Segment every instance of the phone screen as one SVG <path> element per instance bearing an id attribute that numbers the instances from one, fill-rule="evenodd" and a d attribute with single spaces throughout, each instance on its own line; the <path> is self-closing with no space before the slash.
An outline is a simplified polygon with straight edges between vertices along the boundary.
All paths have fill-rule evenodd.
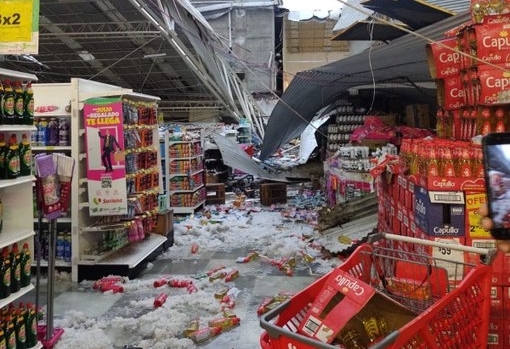
<path id="1" fill-rule="evenodd" d="M 483 142 L 484 161 L 487 193 L 490 215 L 493 221 L 494 227 L 491 231 L 491 233 L 495 239 L 510 239 L 510 134 L 499 134 L 493 135 L 491 134 L 484 137 Z"/>

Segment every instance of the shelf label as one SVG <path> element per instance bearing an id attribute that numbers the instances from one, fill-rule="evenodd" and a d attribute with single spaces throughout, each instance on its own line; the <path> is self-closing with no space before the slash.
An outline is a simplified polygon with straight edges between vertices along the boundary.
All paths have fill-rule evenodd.
<path id="1" fill-rule="evenodd" d="M 21 54 L 38 53 L 39 2 L 39 0 L 3 0 L 0 12 L 0 54 Z"/>

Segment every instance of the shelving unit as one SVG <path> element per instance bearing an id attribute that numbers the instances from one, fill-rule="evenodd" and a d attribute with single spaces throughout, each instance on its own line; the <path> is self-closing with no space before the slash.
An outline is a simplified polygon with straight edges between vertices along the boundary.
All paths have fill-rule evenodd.
<path id="1" fill-rule="evenodd" d="M 152 223 L 158 212 L 158 197 L 162 192 L 162 181 L 159 133 L 157 124 L 139 126 L 123 124 L 125 142 L 120 146 L 125 152 L 126 197 L 129 207 L 133 208 L 130 202 L 147 199 L 156 205 L 150 210 L 142 212 L 128 210 L 118 215 L 105 215 L 100 212 L 94 213 L 93 197 L 97 194 L 92 193 L 87 176 L 86 136 L 82 102 L 90 98 L 119 98 L 124 102 L 155 104 L 160 98 L 136 93 L 119 87 L 85 80 L 76 79 L 75 83 L 78 87 L 77 97 L 71 102 L 72 110 L 76 112 L 78 121 L 71 134 L 73 151 L 77 152 L 79 161 L 75 191 L 78 195 L 73 195 L 76 199 L 76 228 L 73 222 L 73 263 L 77 266 L 73 273 L 73 279 L 79 281 L 87 279 L 92 280 L 112 274 L 133 277 L 145 267 L 147 261 L 163 251 L 167 237 L 152 233 Z M 126 134 L 131 131 L 142 129 L 149 133 L 152 144 L 131 148 L 127 147 Z M 135 155 L 138 160 L 140 153 L 147 154 L 151 159 L 154 154 L 158 154 L 150 167 L 153 171 L 147 171 L 145 166 L 132 170 L 128 164 L 128 158 Z M 152 185 L 148 188 L 131 190 L 129 180 L 139 178 L 136 176 L 150 176 Z M 144 238 L 134 242 L 129 234 L 130 228 L 136 224 L 143 227 Z M 122 117 L 125 121 L 127 117 L 122 109 Z M 153 183 L 157 175 L 157 184 Z M 144 223 L 133 223 L 138 220 Z"/>
<path id="2" fill-rule="evenodd" d="M 69 156 L 74 156 L 72 149 L 70 136 L 72 124 L 74 120 L 71 113 L 71 102 L 73 89 L 70 83 L 38 83 L 31 85 L 34 92 L 34 125 L 38 125 L 41 120 L 48 120 L 54 119 L 59 123 L 61 119 L 67 124 L 67 135 L 60 140 L 60 128 L 59 130 L 59 144 L 47 145 L 43 139 L 40 130 L 36 130 L 36 137 L 33 137 L 31 147 L 33 155 L 41 153 L 62 153 Z M 71 232 L 72 226 L 72 216 L 70 210 L 65 217 L 60 217 L 57 221 L 57 246 L 61 245 L 66 238 L 66 234 Z M 43 218 L 39 228 L 39 217 L 34 217 L 34 226 L 36 230 L 40 229 L 41 234 L 39 238 L 44 242 L 48 235 L 48 227 L 49 221 Z M 72 268 L 71 256 L 64 257 L 62 251 L 57 251 L 55 266 L 62 268 Z M 47 253 L 43 253 L 40 266 L 47 267 L 48 261 L 44 258 Z"/>
<path id="3" fill-rule="evenodd" d="M 204 167 L 203 132 L 201 128 L 197 127 L 174 126 L 167 129 L 165 133 L 165 172 L 166 192 L 169 198 L 169 205 L 175 214 L 189 214 L 193 212 L 204 204 L 206 200 L 206 195 L 204 171 Z"/>
<path id="4" fill-rule="evenodd" d="M 33 187 L 35 176 L 31 175 L 8 180 L 0 180 L 0 197 L 3 203 L 3 226 L 0 235 L 0 248 L 9 247 L 16 243 L 21 247 L 25 242 L 33 252 L 34 242 L 33 238 L 35 234 L 33 227 Z M 35 75 L 23 73 L 5 69 L 0 69 L 0 80 L 10 79 L 12 81 L 33 82 L 38 80 Z M 0 132 L 15 133 L 20 140 L 23 133 L 31 133 L 35 131 L 35 127 L 31 125 L 0 125 Z M 34 285 L 29 285 L 12 294 L 8 297 L 0 300 L 0 307 L 4 307 L 14 302 L 27 293 L 34 289 Z M 39 342 L 34 348 L 42 348 L 42 344 Z"/>

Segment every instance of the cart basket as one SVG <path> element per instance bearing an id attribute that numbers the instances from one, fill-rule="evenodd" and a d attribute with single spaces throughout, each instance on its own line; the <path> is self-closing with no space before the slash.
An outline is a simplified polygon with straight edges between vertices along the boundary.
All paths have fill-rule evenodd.
<path id="1" fill-rule="evenodd" d="M 406 238 L 406 246 L 392 244 L 404 237 L 385 234 L 386 239 L 374 244 L 365 243 L 359 246 L 347 260 L 337 268 L 375 288 L 414 312 L 417 316 L 405 325 L 393 331 L 382 339 L 369 345 L 370 349 L 394 348 L 409 349 L 458 349 L 487 349 L 490 305 L 490 293 L 492 270 L 490 265 L 482 263 L 480 256 L 494 255 L 494 251 L 435 242 L 413 238 Z M 350 348 L 326 343 L 302 334 L 298 330 L 309 309 L 324 285 L 330 274 L 327 274 L 260 318 L 260 326 L 265 330 L 259 338 L 262 349 L 327 349 Z M 385 281 L 392 277 L 398 263 L 408 263 L 415 266 L 415 272 L 426 267 L 428 278 L 415 287 L 430 287 L 428 299 L 420 299 L 413 294 L 390 292 Z M 430 248 L 457 249 L 466 254 L 463 261 L 432 257 L 438 254 L 416 254 L 415 244 L 429 245 Z"/>

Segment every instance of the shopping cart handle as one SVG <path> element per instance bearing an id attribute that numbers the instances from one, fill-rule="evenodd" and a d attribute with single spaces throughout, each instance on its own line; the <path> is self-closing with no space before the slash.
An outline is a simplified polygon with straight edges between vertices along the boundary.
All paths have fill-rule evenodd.
<path id="1" fill-rule="evenodd" d="M 495 257 L 497 252 L 497 249 L 490 249 L 480 248 L 457 244 L 451 244 L 438 241 L 421 239 L 417 238 L 381 232 L 380 233 L 372 234 L 368 237 L 368 243 L 373 243 L 383 239 L 406 242 L 411 243 L 428 246 L 436 247 L 465 252 L 478 254 L 485 257 L 484 264 L 490 264 Z"/>
<path id="2" fill-rule="evenodd" d="M 290 300 L 286 300 L 279 305 L 269 311 L 262 316 L 261 315 L 260 322 L 260 326 L 266 330 L 271 336 L 270 329 L 272 328 L 272 324 L 269 322 L 277 316 L 290 304 Z"/>

